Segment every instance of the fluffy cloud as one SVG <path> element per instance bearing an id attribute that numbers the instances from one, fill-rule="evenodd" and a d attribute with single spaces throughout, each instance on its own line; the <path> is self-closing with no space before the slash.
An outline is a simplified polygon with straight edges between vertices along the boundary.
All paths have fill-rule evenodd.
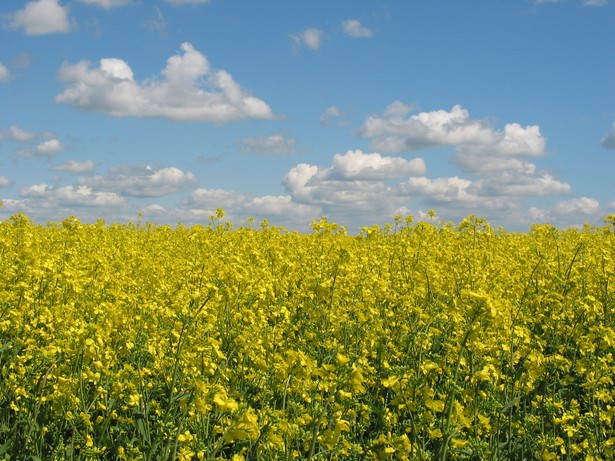
<path id="1" fill-rule="evenodd" d="M 309 222 L 321 215 L 322 211 L 319 207 L 305 204 L 300 204 L 293 200 L 291 196 L 285 195 L 275 196 L 269 195 L 256 197 L 249 194 L 238 194 L 232 191 L 223 189 L 215 189 L 199 188 L 192 192 L 184 207 L 180 212 L 185 220 L 205 218 L 215 213 L 216 208 L 223 208 L 226 212 L 226 217 L 230 220 L 236 222 L 252 217 L 258 220 L 266 219 L 271 220 L 271 224 L 280 225 L 295 228 L 306 227 Z"/>
<path id="2" fill-rule="evenodd" d="M 373 36 L 373 31 L 367 28 L 363 27 L 359 21 L 355 19 L 350 19 L 343 22 L 342 25 L 344 32 L 348 35 L 353 38 L 368 38 Z"/>
<path id="3" fill-rule="evenodd" d="M 384 180 L 399 177 L 423 175 L 426 170 L 425 162 L 421 158 L 417 158 L 410 160 L 398 157 L 384 157 L 378 153 L 364 153 L 358 149 L 353 151 L 348 151 L 344 154 L 335 154 L 333 158 L 333 166 L 323 172 L 322 177 L 329 179 L 354 180 Z"/>
<path id="4" fill-rule="evenodd" d="M 615 149 L 615 121 L 613 124 L 612 130 L 608 133 L 604 135 L 600 142 L 602 146 L 606 148 L 613 149 Z"/>
<path id="5" fill-rule="evenodd" d="M 386 184 L 387 179 L 424 173 L 425 167 L 422 159 L 407 160 L 402 158 L 384 157 L 377 153 L 364 153 L 358 150 L 334 155 L 332 167 L 322 169 L 317 166 L 303 163 L 292 168 L 283 179 L 283 184 L 295 202 L 308 205 L 323 207 L 327 213 L 334 213 L 358 211 L 371 211 L 375 213 L 389 213 L 401 205 L 403 198 L 397 195 L 392 187 Z"/>
<path id="6" fill-rule="evenodd" d="M 330 106 L 320 117 L 320 121 L 321 125 L 326 126 L 328 126 L 330 122 L 330 118 L 333 117 L 339 117 L 342 115 L 340 111 L 337 107 L 333 106 Z"/>
<path id="7" fill-rule="evenodd" d="M 76 186 L 57 187 L 43 183 L 23 188 L 19 195 L 24 198 L 37 200 L 42 207 L 49 208 L 56 206 L 117 207 L 125 204 L 125 200 L 114 192 L 95 192 L 89 187 L 81 185 Z"/>
<path id="8" fill-rule="evenodd" d="M 523 126 L 517 123 L 507 123 L 501 131 L 486 121 L 471 118 L 468 111 L 456 104 L 450 111 L 439 110 L 408 115 L 414 108 L 410 106 L 395 100 L 380 116 L 370 116 L 364 122 L 360 130 L 360 135 L 372 139 L 374 145 L 386 152 L 406 152 L 436 146 L 455 146 L 453 161 L 462 171 L 477 176 L 478 180 L 472 182 L 472 194 L 467 193 L 469 184 L 459 182 L 460 178 L 440 178 L 422 188 L 408 187 L 413 192 L 432 196 L 438 201 L 443 202 L 454 196 L 465 203 L 474 201 L 477 205 L 483 203 L 485 198 L 495 196 L 540 196 L 570 192 L 570 186 L 554 178 L 547 172 L 538 170 L 535 164 L 528 161 L 527 157 L 539 157 L 546 154 L 546 140 L 542 135 L 538 126 Z M 444 186 L 447 194 L 434 193 Z M 497 207 L 500 199 L 487 201 Z"/>
<path id="9" fill-rule="evenodd" d="M 157 197 L 172 194 L 195 182 L 196 178 L 193 173 L 183 171 L 174 167 L 161 168 L 157 170 L 148 165 L 141 167 L 127 166 L 113 167 L 109 169 L 109 174 L 105 176 L 99 175 L 79 178 L 79 185 L 85 186 L 104 191 L 113 191 L 123 196 L 142 197 Z"/>
<path id="10" fill-rule="evenodd" d="M 407 152 L 430 147 L 449 145 L 459 146 L 467 153 L 478 154 L 539 156 L 544 154 L 545 141 L 537 126 L 523 127 L 516 123 L 506 125 L 503 131 L 498 131 L 485 121 L 472 119 L 466 109 L 456 104 L 450 111 L 442 110 L 424 112 L 406 117 L 411 107 L 397 101 L 389 106 L 381 116 L 368 116 L 359 130 L 359 134 L 364 137 L 371 138 L 376 149 L 385 152 L 392 153 Z"/>
<path id="11" fill-rule="evenodd" d="M 405 195 L 426 198 L 427 204 L 443 204 L 452 203 L 469 205 L 474 206 L 481 204 L 486 205 L 485 201 L 477 194 L 472 181 L 455 176 L 453 177 L 436 178 L 432 179 L 425 177 L 410 177 L 406 183 L 401 185 L 400 189 Z"/>
<path id="12" fill-rule="evenodd" d="M 338 118 L 343 116 L 342 112 L 335 106 L 330 106 L 326 111 L 321 114 L 320 119 L 320 124 L 324 127 L 329 126 L 332 118 Z M 350 122 L 346 120 L 338 120 L 335 125 L 341 126 L 345 126 L 350 124 Z"/>
<path id="13" fill-rule="evenodd" d="M 0 130 L 0 141 L 5 140 L 3 139 L 14 141 L 22 142 L 26 142 L 31 140 L 35 138 L 35 135 L 32 133 L 24 130 L 14 125 L 5 130 Z"/>
<path id="14" fill-rule="evenodd" d="M 18 11 L 12 16 L 11 27 L 18 29 L 23 29 L 26 35 L 41 35 L 55 33 L 65 33 L 70 31 L 70 25 L 67 7 L 61 6 L 57 0 L 38 0 L 27 3 L 24 9 Z"/>
<path id="15" fill-rule="evenodd" d="M 569 184 L 559 181 L 546 172 L 542 171 L 534 173 L 534 167 L 525 172 L 512 170 L 498 172 L 476 182 L 480 190 L 481 194 L 487 196 L 531 197 L 543 196 L 555 194 L 566 194 L 572 191 Z"/>
<path id="16" fill-rule="evenodd" d="M 25 148 L 18 151 L 17 155 L 24 158 L 39 157 L 51 158 L 58 153 L 64 150 L 65 146 L 61 144 L 59 140 L 52 138 L 41 142 L 32 149 L 29 148 Z M 14 134 L 16 134 L 22 138 L 26 138 L 29 133 L 23 132 Z M 24 141 L 28 139 L 17 139 L 20 141 Z"/>
<path id="17" fill-rule="evenodd" d="M 131 0 L 78 0 L 82 3 L 99 6 L 106 9 L 110 9 L 114 7 L 123 6 L 131 3 Z"/>
<path id="18" fill-rule="evenodd" d="M 66 89 L 55 98 L 55 102 L 68 104 L 81 109 L 106 113 L 117 116 L 161 117 L 176 120 L 199 120 L 211 122 L 225 122 L 248 118 L 273 118 L 272 111 L 264 101 L 252 96 L 237 84 L 229 73 L 223 70 L 212 70 L 205 56 L 196 50 L 188 43 L 183 43 L 181 47 L 182 53 L 169 58 L 166 66 L 159 77 L 148 79 L 140 83 L 135 80 L 132 69 L 125 61 L 115 58 L 101 59 L 98 67 L 93 67 L 91 63 L 84 61 L 74 64 L 63 64 L 57 77 L 65 83 Z"/>
<path id="19" fill-rule="evenodd" d="M 1 62 L 0 63 L 0 83 L 8 82 L 11 78 L 11 75 L 7 67 Z"/>
<path id="20" fill-rule="evenodd" d="M 324 37 L 324 33 L 321 29 L 315 28 L 309 28 L 300 33 L 291 35 L 291 37 L 296 47 L 305 46 L 313 50 L 318 50 L 322 43 Z"/>
<path id="21" fill-rule="evenodd" d="M 250 200 L 250 196 L 246 194 L 237 194 L 233 191 L 222 189 L 215 189 L 199 188 L 191 193 L 188 205 L 192 208 L 198 208 L 208 210 L 215 210 L 216 208 L 233 209 L 240 207 L 245 203 Z"/>
<path id="22" fill-rule="evenodd" d="M 35 152 L 37 156 L 51 157 L 64 149 L 64 147 L 58 140 L 54 138 L 43 142 L 39 144 L 36 148 Z"/>
<path id="23" fill-rule="evenodd" d="M 63 171 L 74 174 L 84 173 L 93 171 L 95 164 L 92 160 L 88 160 L 84 162 L 79 162 L 71 160 L 62 164 L 52 167 L 51 170 L 58 171 Z"/>
<path id="24" fill-rule="evenodd" d="M 5 187 L 9 186 L 12 182 L 7 178 L 4 176 L 0 176 L 0 187 Z"/>
<path id="25" fill-rule="evenodd" d="M 295 154 L 295 139 L 287 139 L 283 133 L 278 133 L 263 137 L 251 137 L 240 139 L 238 143 L 240 151 L 255 153 L 261 155 L 280 155 Z"/>
<path id="26" fill-rule="evenodd" d="M 528 213 L 530 219 L 532 223 L 550 223 L 560 228 L 572 226 L 577 227 L 582 227 L 584 218 L 597 221 L 603 211 L 598 200 L 587 197 L 582 197 L 558 202 L 552 209 L 548 210 L 535 207 L 529 208 Z"/>
<path id="27" fill-rule="evenodd" d="M 594 199 L 586 197 L 582 197 L 580 198 L 574 199 L 557 203 L 554 208 L 554 212 L 561 215 L 578 215 L 576 214 L 591 215 L 596 214 L 600 209 L 600 205 L 598 201 Z"/>

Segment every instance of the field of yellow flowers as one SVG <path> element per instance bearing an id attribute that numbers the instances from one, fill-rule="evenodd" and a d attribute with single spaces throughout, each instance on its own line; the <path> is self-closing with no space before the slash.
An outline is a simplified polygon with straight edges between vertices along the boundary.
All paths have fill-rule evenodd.
<path id="1" fill-rule="evenodd" d="M 526 233 L 509 233 L 471 215 L 457 225 L 418 222 L 397 215 L 391 225 L 364 228 L 356 237 L 323 218 L 312 223 L 313 233 L 301 234 L 266 224 L 235 227 L 223 221 L 221 209 L 206 226 L 172 227 L 139 222 L 128 224 L 84 224 L 73 218 L 41 226 L 20 214 L 0 223 L 0 459 L 245 460 L 388 460 L 615 460 L 615 216 L 607 217 L 607 226 L 565 230 L 539 224 Z"/>

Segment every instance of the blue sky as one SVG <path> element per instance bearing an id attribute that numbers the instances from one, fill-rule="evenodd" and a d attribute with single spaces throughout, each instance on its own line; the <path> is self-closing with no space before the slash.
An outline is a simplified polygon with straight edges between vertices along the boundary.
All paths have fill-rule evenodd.
<path id="1" fill-rule="evenodd" d="M 37 222 L 57 221 L 73 215 L 89 223 L 100 217 L 108 222 L 142 219 L 162 224 L 204 224 L 219 206 L 235 225 L 244 225 L 248 217 L 304 231 L 313 219 L 325 216 L 355 232 L 362 226 L 391 222 L 397 213 L 421 218 L 432 208 L 441 220 L 456 222 L 473 213 L 512 231 L 526 231 L 532 223 L 549 222 L 560 227 L 596 224 L 615 211 L 615 4 L 608 0 L 337 1 L 139 0 L 7 0 L 0 5 L 0 219 L 21 211 Z"/>

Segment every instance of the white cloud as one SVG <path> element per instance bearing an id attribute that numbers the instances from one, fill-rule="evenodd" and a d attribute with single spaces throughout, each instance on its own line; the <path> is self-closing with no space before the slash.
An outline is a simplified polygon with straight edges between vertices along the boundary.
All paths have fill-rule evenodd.
<path id="1" fill-rule="evenodd" d="M 51 170 L 58 171 L 64 171 L 69 173 L 76 174 L 90 172 L 95 168 L 95 164 L 92 160 L 88 160 L 84 162 L 78 162 L 73 160 L 69 160 L 69 161 L 59 165 L 52 167 Z"/>
<path id="2" fill-rule="evenodd" d="M 122 6 L 129 4 L 133 0 L 78 0 L 82 3 L 98 6 L 106 9 L 110 9 L 115 7 Z"/>
<path id="3" fill-rule="evenodd" d="M 154 16 L 147 20 L 143 21 L 142 25 L 146 28 L 159 33 L 164 33 L 166 30 L 166 21 L 164 16 L 161 10 L 156 6 L 153 7 L 154 12 Z"/>
<path id="4" fill-rule="evenodd" d="M 374 146 L 377 150 L 394 153 L 411 151 L 436 146 L 453 145 L 462 146 L 465 152 L 480 154 L 526 155 L 537 156 L 544 154 L 545 141 L 541 134 L 538 126 L 523 127 L 516 123 L 506 125 L 503 131 L 498 131 L 485 121 L 472 119 L 468 111 L 457 104 L 450 111 L 440 110 L 425 112 L 405 117 L 411 107 L 397 101 L 387 108 L 382 116 L 368 116 L 359 130 L 359 134 L 364 137 L 373 139 Z"/>
<path id="5" fill-rule="evenodd" d="M 602 6 L 607 4 L 608 2 L 608 0 L 584 0 L 583 3 L 584 6 Z"/>
<path id="6" fill-rule="evenodd" d="M 286 226 L 296 228 L 307 227 L 310 221 L 321 215 L 322 211 L 319 207 L 298 203 L 287 195 L 274 196 L 270 195 L 255 197 L 249 194 L 238 194 L 231 190 L 199 188 L 192 192 L 182 213 L 184 218 L 191 219 L 207 217 L 214 214 L 216 208 L 223 208 L 226 213 L 225 217 L 236 223 L 253 216 L 256 220 L 268 219 L 272 221 L 271 224 Z"/>
<path id="7" fill-rule="evenodd" d="M 369 116 L 364 122 L 360 129 L 359 134 L 364 137 L 373 139 L 374 146 L 377 150 L 394 153 L 411 151 L 434 146 L 462 144 L 475 144 L 492 143 L 494 139 L 494 130 L 485 122 L 471 119 L 467 110 L 458 105 L 454 106 L 451 111 L 439 110 L 431 112 L 424 112 L 405 118 L 404 113 L 398 109 L 398 105 L 394 103 L 395 107 L 389 106 L 382 116 Z"/>
<path id="8" fill-rule="evenodd" d="M 55 33 L 65 33 L 70 31 L 70 23 L 68 17 L 68 8 L 60 5 L 58 0 L 39 0 L 29 2 L 23 9 L 14 13 L 11 25 L 15 29 L 23 29 L 26 35 L 41 35 Z"/>
<path id="9" fill-rule="evenodd" d="M 251 137 L 240 139 L 238 144 L 241 151 L 255 153 L 261 155 L 286 155 L 295 153 L 295 139 L 287 139 L 283 133 L 277 133 L 268 136 L 260 137 Z"/>
<path id="10" fill-rule="evenodd" d="M 600 208 L 600 205 L 598 201 L 594 199 L 586 197 L 581 197 L 581 198 L 558 202 L 554 208 L 554 212 L 561 215 L 575 215 L 579 214 L 588 215 L 593 215 L 599 212 Z"/>
<path id="11" fill-rule="evenodd" d="M 398 100 L 388 105 L 383 114 L 386 117 L 402 117 L 407 114 L 415 110 L 415 107 L 412 105 L 406 104 Z"/>
<path id="12" fill-rule="evenodd" d="M 54 138 L 43 142 L 38 145 L 35 150 L 35 155 L 45 157 L 51 157 L 64 149 L 64 148 L 58 140 Z"/>
<path id="13" fill-rule="evenodd" d="M 583 220 L 590 220 L 597 223 L 603 211 L 598 200 L 587 197 L 583 197 L 559 202 L 549 210 L 533 207 L 528 208 L 528 215 L 531 223 L 549 223 L 559 228 L 569 227 L 571 226 L 579 228 L 583 226 Z M 613 202 L 611 206 L 615 205 Z"/>
<path id="14" fill-rule="evenodd" d="M 603 147 L 611 149 L 615 149 L 615 121 L 610 132 L 604 135 L 600 142 Z"/>
<path id="15" fill-rule="evenodd" d="M 440 214 L 459 218 L 468 210 L 505 210 L 519 207 L 519 201 L 507 196 L 496 196 L 486 193 L 481 187 L 480 183 L 456 176 L 430 179 L 426 177 L 411 177 L 399 187 L 400 193 L 411 198 L 417 199 L 423 204 L 430 207 L 437 206 Z"/>
<path id="16" fill-rule="evenodd" d="M 313 50 L 318 50 L 322 43 L 324 37 L 324 33 L 321 29 L 315 28 L 309 28 L 300 33 L 291 35 L 292 39 L 296 47 L 302 46 L 306 46 Z"/>
<path id="17" fill-rule="evenodd" d="M 456 202 L 465 202 L 470 201 L 473 203 L 478 202 L 479 197 L 471 192 L 472 181 L 457 177 L 448 177 L 431 179 L 424 177 L 410 177 L 407 182 L 401 186 L 405 194 L 412 195 L 428 196 L 432 200 L 443 203 Z"/>
<path id="18" fill-rule="evenodd" d="M 511 171 L 503 171 L 495 174 L 486 179 L 478 180 L 477 184 L 480 188 L 481 194 L 485 195 L 502 196 L 523 196 L 527 197 L 536 196 L 542 196 L 554 194 L 566 194 L 572 191 L 569 184 L 557 180 L 548 173 L 543 171 L 536 173 L 525 173 L 513 170 Z"/>
<path id="19" fill-rule="evenodd" d="M 374 211 L 390 210 L 400 205 L 400 198 L 395 196 L 393 188 L 385 183 L 386 179 L 423 172 L 425 167 L 422 159 L 407 160 L 399 158 L 382 157 L 379 153 L 365 154 L 360 151 L 348 151 L 347 153 L 334 156 L 332 167 L 322 169 L 317 166 L 301 163 L 292 168 L 283 179 L 282 183 L 295 202 L 308 205 L 324 207 L 328 210 L 342 210 L 348 212 L 353 210 Z"/>
<path id="20" fill-rule="evenodd" d="M 241 207 L 243 203 L 247 202 L 250 198 L 250 196 L 246 194 L 237 194 L 232 191 L 224 189 L 216 189 L 198 188 L 191 193 L 188 203 L 191 208 L 199 208 L 209 210 L 215 210 L 216 208 L 231 209 L 235 209 Z"/>
<path id="21" fill-rule="evenodd" d="M 6 187 L 8 186 L 13 183 L 9 180 L 9 179 L 4 176 L 0 176 L 0 187 Z"/>
<path id="22" fill-rule="evenodd" d="M 336 117 L 342 117 L 342 112 L 338 108 L 334 106 L 330 106 L 321 114 L 320 119 L 320 124 L 323 126 L 329 126 L 330 122 L 331 122 L 331 118 Z M 338 125 L 342 125 L 346 122 L 339 122 Z"/>
<path id="23" fill-rule="evenodd" d="M 7 67 L 1 62 L 0 63 L 0 83 L 8 82 L 11 78 L 11 75 Z"/>
<path id="24" fill-rule="evenodd" d="M 38 206 L 46 208 L 51 208 L 55 206 L 74 206 L 97 207 L 117 207 L 125 204 L 125 200 L 114 192 L 98 192 L 94 191 L 89 187 L 81 185 L 75 186 L 56 187 L 45 183 L 42 183 L 23 188 L 20 193 L 20 197 L 36 200 L 40 202 Z"/>
<path id="25" fill-rule="evenodd" d="M 383 156 L 378 153 L 364 153 L 360 150 L 351 150 L 343 154 L 335 154 L 333 158 L 333 166 L 329 169 L 323 172 L 324 177 L 332 179 L 353 180 L 384 180 L 398 177 L 411 176 L 416 176 L 424 174 L 426 170 L 425 162 L 420 158 L 409 160 L 399 157 L 395 157 Z"/>
<path id="26" fill-rule="evenodd" d="M 25 142 L 34 139 L 35 135 L 20 128 L 14 125 L 5 130 L 0 130 L 0 141 L 5 139 L 13 141 Z"/>
<path id="27" fill-rule="evenodd" d="M 530 207 L 528 210 L 528 214 L 533 224 L 534 223 L 544 223 L 549 221 L 550 219 L 550 214 L 545 210 L 540 209 L 535 207 Z"/>
<path id="28" fill-rule="evenodd" d="M 174 167 L 161 168 L 157 170 L 149 166 L 138 167 L 130 166 L 121 166 L 109 168 L 109 174 L 105 176 L 100 175 L 79 178 L 79 184 L 91 187 L 98 190 L 109 191 L 114 191 L 123 196 L 142 197 L 158 197 L 175 193 L 197 180 L 192 172 L 186 172 Z"/>
<path id="29" fill-rule="evenodd" d="M 373 139 L 374 146 L 386 152 L 407 152 L 429 147 L 450 145 L 455 147 L 454 163 L 465 172 L 479 176 L 479 180 L 473 182 L 472 188 L 477 197 L 498 196 L 540 196 L 552 194 L 561 194 L 570 192 L 570 186 L 554 178 L 546 172 L 538 170 L 535 164 L 525 160 L 525 157 L 539 157 L 546 154 L 546 140 L 542 135 L 538 126 L 523 126 L 518 123 L 507 123 L 502 130 L 498 130 L 486 121 L 471 118 L 469 112 L 457 104 L 449 111 L 439 110 L 407 116 L 413 108 L 396 100 L 379 116 L 371 116 L 366 119 L 360 130 L 360 135 Z M 474 196 L 457 194 L 461 198 L 469 199 Z M 439 182 L 433 185 L 443 186 L 442 177 Z M 457 181 L 452 182 L 459 187 Z"/>
<path id="30" fill-rule="evenodd" d="M 88 61 L 82 61 L 76 64 L 64 64 L 59 71 L 58 78 L 66 83 L 66 89 L 54 98 L 56 102 L 68 104 L 85 110 L 101 112 L 116 116 L 162 117 L 177 120 L 199 120 L 211 122 L 229 122 L 235 120 L 249 118 L 259 118 L 270 119 L 274 117 L 269 107 L 264 101 L 252 96 L 237 84 L 229 73 L 223 70 L 212 70 L 205 56 L 196 50 L 188 43 L 183 43 L 181 47 L 182 53 L 169 58 L 167 64 L 160 77 L 151 78 L 139 83 L 135 81 L 133 71 L 125 61 L 115 58 L 101 59 L 98 68 L 93 67 Z"/>
<path id="31" fill-rule="evenodd" d="M 541 156 L 545 154 L 546 139 L 541 135 L 539 126 L 531 126 L 523 127 L 517 123 L 506 124 L 503 131 L 493 131 L 493 139 L 491 142 L 482 144 L 469 143 L 460 147 L 466 153 L 481 155 L 512 156 Z"/>
<path id="32" fill-rule="evenodd" d="M 359 21 L 355 19 L 350 19 L 343 22 L 342 25 L 344 32 L 351 37 L 356 38 L 368 38 L 373 36 L 373 30 L 363 27 Z"/>

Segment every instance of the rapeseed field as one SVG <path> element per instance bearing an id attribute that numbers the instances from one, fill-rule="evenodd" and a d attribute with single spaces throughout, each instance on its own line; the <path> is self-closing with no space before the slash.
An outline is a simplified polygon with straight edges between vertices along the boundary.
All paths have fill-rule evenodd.
<path id="1" fill-rule="evenodd" d="M 42 226 L 20 214 L 0 223 L 0 459 L 23 460 L 224 460 L 615 460 L 615 216 L 607 217 L 605 226 L 563 230 L 539 224 L 526 233 L 508 233 L 471 214 L 458 225 L 414 222 L 411 217 L 396 216 L 390 225 L 366 227 L 356 237 L 323 218 L 312 223 L 313 233 L 301 234 L 266 224 L 231 226 L 220 209 L 206 226 L 171 226 L 140 222 L 125 224 L 84 224 L 73 218 Z"/>

